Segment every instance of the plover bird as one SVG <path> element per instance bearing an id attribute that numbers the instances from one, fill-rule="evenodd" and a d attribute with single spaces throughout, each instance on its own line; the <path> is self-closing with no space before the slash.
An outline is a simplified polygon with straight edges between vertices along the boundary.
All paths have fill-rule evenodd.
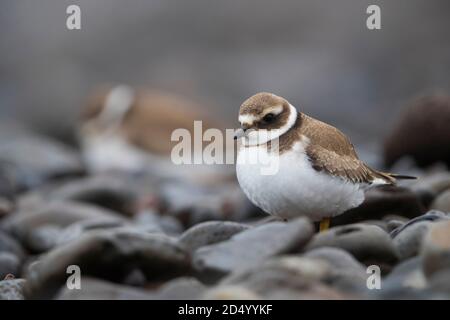
<path id="1" fill-rule="evenodd" d="M 114 170 L 122 170 L 132 172 L 149 172 L 165 178 L 186 178 L 197 181 L 204 182 L 222 177 L 226 179 L 233 174 L 229 171 L 219 166 L 195 165 L 175 165 L 171 160 L 171 149 L 178 143 L 171 140 L 171 136 L 175 129 L 186 129 L 193 135 L 194 121 L 201 120 L 203 130 L 210 128 L 220 128 L 217 121 L 207 114 L 207 109 L 202 105 L 180 96 L 158 90 L 136 89 L 126 85 L 106 86 L 95 90 L 82 110 L 78 131 L 78 136 L 85 164 L 90 172 L 100 172 Z M 192 147 L 192 156 L 197 151 Z"/>
<path id="2" fill-rule="evenodd" d="M 359 159 L 351 142 L 342 132 L 332 126 L 301 113 L 285 99 L 270 93 L 263 92 L 250 97 L 241 106 L 239 112 L 239 121 L 242 127 L 236 131 L 235 138 L 242 142 L 238 152 L 236 170 L 239 183 L 246 196 L 258 207 L 270 214 L 285 219 L 306 216 L 315 221 L 320 221 L 320 231 L 325 230 L 329 228 L 331 218 L 360 205 L 364 199 L 364 190 L 375 185 L 394 185 L 397 179 L 412 177 L 381 172 L 373 169 Z M 273 174 L 261 174 L 261 167 L 267 164 L 267 160 L 278 161 L 278 170 Z M 247 161 L 251 158 L 258 158 L 258 161 Z M 277 141 L 277 148 L 272 147 Z"/>

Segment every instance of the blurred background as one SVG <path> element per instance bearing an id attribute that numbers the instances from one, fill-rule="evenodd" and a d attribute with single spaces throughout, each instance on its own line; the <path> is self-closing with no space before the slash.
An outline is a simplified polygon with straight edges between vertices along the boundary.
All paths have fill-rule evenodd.
<path id="1" fill-rule="evenodd" d="M 237 114 L 240 103 L 256 92 L 269 91 L 285 97 L 304 112 L 337 126 L 351 136 L 356 146 L 365 149 L 376 150 L 404 103 L 419 95 L 437 92 L 448 93 L 450 88 L 449 2 L 445 0 L 349 1 L 318 0 L 288 1 L 251 0 L 210 2 L 206 0 L 177 1 L 171 0 L 95 0 L 73 0 L 69 1 L 51 0 L 5 0 L 0 2 L 0 123 L 15 119 L 41 132 L 68 142 L 74 142 L 73 129 L 82 104 L 96 85 L 106 83 L 122 83 L 166 90 L 205 102 L 231 127 L 237 127 Z M 366 9 L 370 3 L 380 5 L 382 29 L 373 31 L 366 29 Z M 81 30 L 66 30 L 66 7 L 75 3 L 81 7 Z"/>
<path id="2" fill-rule="evenodd" d="M 450 295 L 450 222 L 450 1 L 446 0 L 350 0 L 246 0 L 234 1 L 188 0 L 0 0 L 0 299 L 36 298 L 79 299 L 194 299 L 198 298 L 291 299 L 395 299 L 415 298 L 449 299 Z M 301 111 L 336 126 L 350 137 L 362 159 L 375 168 L 418 177 L 397 187 L 387 186 L 366 191 L 364 204 L 332 219 L 331 237 L 313 233 L 320 227 L 302 219 L 282 224 L 252 205 L 236 182 L 234 165 L 174 165 L 170 136 L 175 128 L 192 128 L 194 120 L 203 120 L 203 128 L 238 128 L 238 108 L 245 99 L 262 90 L 283 96 Z M 367 290 L 367 266 L 381 265 L 384 290 Z M 79 265 L 83 275 L 82 291 L 66 287 L 67 265 Z M 372 3 L 381 6 L 381 30 L 367 30 L 367 9 Z M 81 7 L 81 30 L 67 30 L 68 5 Z M 424 236 L 431 229 L 436 237 Z M 288 260 L 278 256 L 292 253 Z M 341 248 L 334 251 L 321 246 Z"/>

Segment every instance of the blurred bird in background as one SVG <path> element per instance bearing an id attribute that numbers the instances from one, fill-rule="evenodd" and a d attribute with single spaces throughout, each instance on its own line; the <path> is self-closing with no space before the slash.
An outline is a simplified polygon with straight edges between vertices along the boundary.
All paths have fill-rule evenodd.
<path id="1" fill-rule="evenodd" d="M 221 165 L 174 165 L 170 158 L 172 148 L 179 141 L 171 141 L 171 136 L 174 130 L 181 128 L 187 129 L 191 134 L 191 143 L 193 136 L 194 121 L 202 121 L 202 131 L 212 128 L 222 129 L 219 121 L 212 119 L 205 106 L 180 96 L 156 90 L 136 89 L 126 85 L 104 86 L 95 90 L 82 110 L 78 134 L 84 160 L 89 172 L 102 172 L 110 170 L 122 170 L 136 172 L 150 172 L 163 177 L 177 177 L 191 178 L 196 181 L 205 182 L 221 178 L 228 180 L 233 174 L 232 169 Z M 193 158 L 196 150 L 191 148 Z"/>

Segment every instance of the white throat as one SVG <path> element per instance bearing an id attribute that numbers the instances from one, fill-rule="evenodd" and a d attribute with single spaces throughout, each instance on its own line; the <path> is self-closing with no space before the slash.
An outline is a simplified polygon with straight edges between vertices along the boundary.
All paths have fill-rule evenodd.
<path id="1" fill-rule="evenodd" d="M 277 129 L 268 130 L 266 129 L 253 130 L 249 132 L 241 139 L 242 143 L 246 146 L 254 146 L 267 143 L 267 142 L 278 138 L 292 128 L 296 121 L 298 113 L 295 107 L 289 104 L 289 108 L 290 114 L 289 112 L 288 120 L 285 125 Z"/>

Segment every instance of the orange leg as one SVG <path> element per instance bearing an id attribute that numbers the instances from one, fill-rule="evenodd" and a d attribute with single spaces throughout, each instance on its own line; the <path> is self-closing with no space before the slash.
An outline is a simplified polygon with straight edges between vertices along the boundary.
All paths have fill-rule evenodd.
<path id="1" fill-rule="evenodd" d="M 322 232 L 328 230 L 330 226 L 330 223 L 331 219 L 329 218 L 325 218 L 321 220 L 319 227 L 319 232 Z"/>

